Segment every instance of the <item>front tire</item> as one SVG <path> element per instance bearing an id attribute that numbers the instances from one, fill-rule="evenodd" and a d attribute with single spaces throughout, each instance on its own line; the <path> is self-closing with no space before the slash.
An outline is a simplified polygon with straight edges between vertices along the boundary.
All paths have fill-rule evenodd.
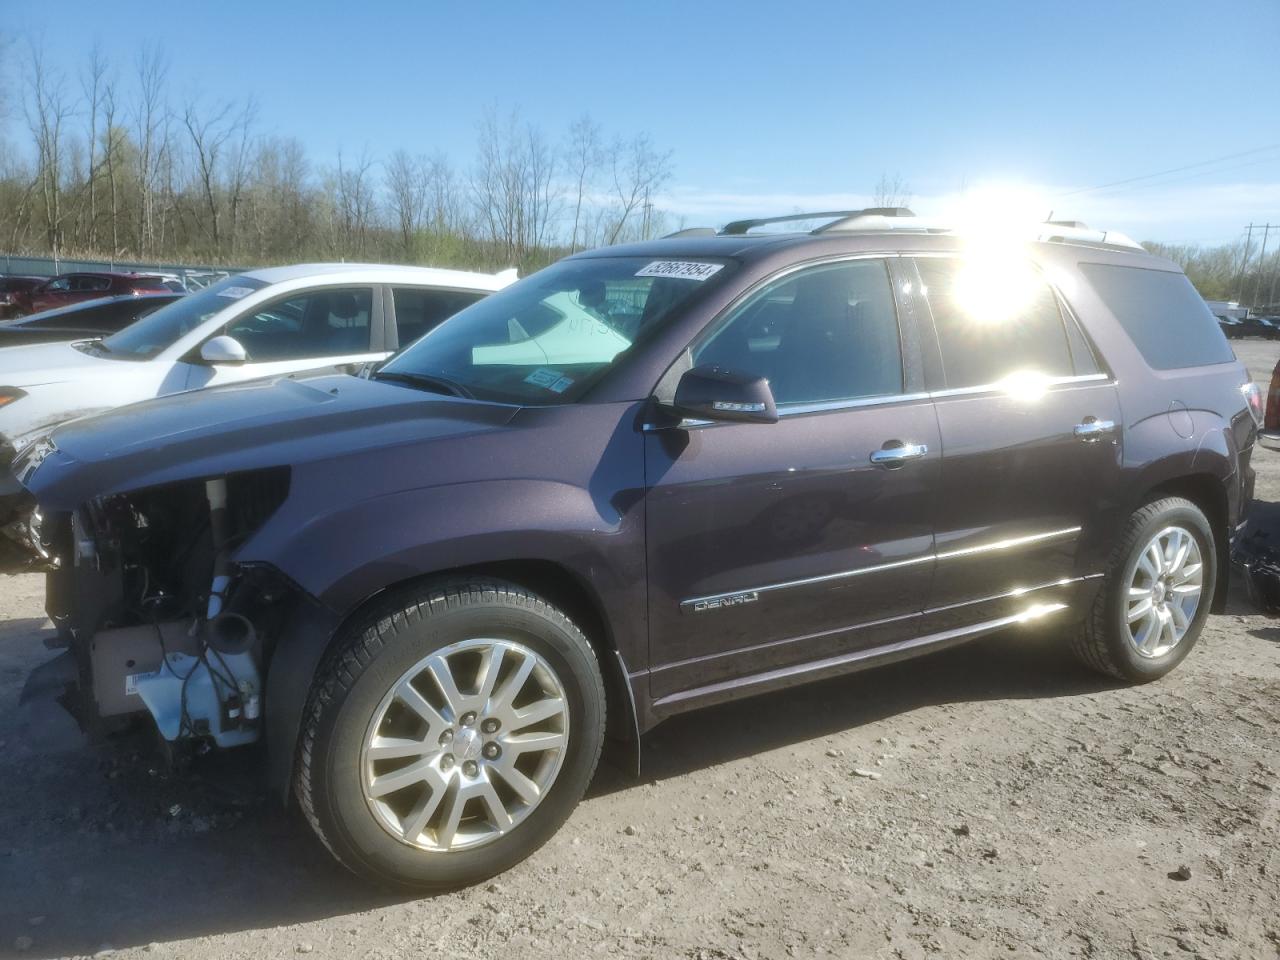
<path id="1" fill-rule="evenodd" d="M 1218 576 L 1217 553 L 1213 529 L 1199 507 L 1182 497 L 1168 497 L 1146 504 L 1130 517 L 1109 563 L 1104 586 L 1074 639 L 1074 652 L 1085 665 L 1098 672 L 1125 681 L 1142 683 L 1161 678 L 1175 668 L 1190 652 L 1198 640 L 1208 615 Z"/>
<path id="2" fill-rule="evenodd" d="M 294 790 L 315 832 L 340 862 L 355 872 L 384 885 L 413 890 L 445 889 L 475 883 L 508 869 L 534 852 L 558 830 L 584 794 L 596 767 L 604 738 L 606 694 L 591 643 L 565 614 L 526 589 L 495 579 L 436 584 L 388 598 L 352 624 L 319 670 L 305 717 Z"/>

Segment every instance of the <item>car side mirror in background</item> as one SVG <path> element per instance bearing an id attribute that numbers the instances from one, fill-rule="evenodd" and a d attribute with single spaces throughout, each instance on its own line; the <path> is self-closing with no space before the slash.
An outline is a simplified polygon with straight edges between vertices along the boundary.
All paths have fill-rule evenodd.
<path id="1" fill-rule="evenodd" d="M 673 405 L 676 413 L 683 417 L 703 420 L 758 423 L 776 423 L 778 419 L 775 401 L 768 381 L 763 377 L 739 373 L 714 366 L 699 366 L 686 371 L 678 382 Z"/>
<path id="2" fill-rule="evenodd" d="M 221 335 L 212 338 L 203 344 L 200 353 L 201 359 L 207 363 L 230 365 L 246 363 L 247 357 L 247 352 L 241 343 L 233 337 L 225 335 Z"/>

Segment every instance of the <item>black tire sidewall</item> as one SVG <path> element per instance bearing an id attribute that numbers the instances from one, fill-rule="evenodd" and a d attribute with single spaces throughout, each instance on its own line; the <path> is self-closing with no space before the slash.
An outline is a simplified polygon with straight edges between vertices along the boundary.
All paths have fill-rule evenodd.
<path id="1" fill-rule="evenodd" d="M 1203 512 L 1191 502 L 1178 499 L 1169 502 L 1169 506 L 1149 517 L 1134 530 L 1128 553 L 1117 559 L 1112 572 L 1106 614 L 1109 652 L 1126 675 L 1137 681 L 1154 680 L 1166 675 L 1187 657 L 1196 645 L 1209 614 L 1218 578 L 1218 556 L 1212 529 Z M 1201 599 L 1188 631 L 1174 649 L 1159 658 L 1146 658 L 1137 653 L 1129 639 L 1127 615 L 1128 588 L 1143 551 L 1160 529 L 1170 526 L 1182 527 L 1194 536 L 1201 552 L 1203 571 Z"/>
<path id="2" fill-rule="evenodd" d="M 395 886 L 447 888 L 477 882 L 511 868 L 543 844 L 560 828 L 584 793 L 593 772 L 603 738 L 605 711 L 598 665 L 586 639 L 558 618 L 503 594 L 488 593 L 484 598 L 420 617 L 412 612 L 381 622 L 382 645 L 376 656 L 364 663 L 343 695 L 324 706 L 317 735 L 313 790 L 322 827 L 339 858 L 363 873 Z M 360 756 L 370 720 L 388 690 L 416 663 L 441 647 L 474 638 L 512 639 L 541 654 L 561 681 L 569 703 L 569 745 L 554 784 L 533 812 L 506 836 L 474 849 L 440 853 L 415 848 L 391 836 L 379 823 L 366 803 L 361 786 Z"/>

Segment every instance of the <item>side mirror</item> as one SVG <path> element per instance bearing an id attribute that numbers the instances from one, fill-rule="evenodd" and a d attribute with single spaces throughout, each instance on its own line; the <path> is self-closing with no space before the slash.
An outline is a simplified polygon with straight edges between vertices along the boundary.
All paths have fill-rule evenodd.
<path id="1" fill-rule="evenodd" d="M 207 363 L 214 364 L 228 364 L 232 365 L 245 363 L 247 359 L 247 352 L 241 343 L 233 337 L 225 335 L 220 335 L 210 339 L 201 346 L 200 358 Z"/>
<path id="2" fill-rule="evenodd" d="M 677 384 L 673 406 L 677 414 L 689 418 L 716 421 L 760 423 L 776 423 L 778 419 L 775 401 L 768 381 L 763 377 L 739 373 L 714 366 L 699 366 L 686 371 Z"/>

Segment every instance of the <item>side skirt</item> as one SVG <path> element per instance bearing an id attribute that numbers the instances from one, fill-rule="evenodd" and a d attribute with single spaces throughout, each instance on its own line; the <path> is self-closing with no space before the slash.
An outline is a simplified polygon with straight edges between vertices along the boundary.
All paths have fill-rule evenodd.
<path id="1" fill-rule="evenodd" d="M 1064 602 L 1031 603 L 1013 614 L 967 626 L 810 662 L 777 669 L 678 692 L 659 699 L 653 703 L 654 714 L 662 717 L 747 696 L 769 692 L 827 677 L 850 673 L 914 657 L 960 644 L 1003 629 L 1057 618 L 1071 607 Z"/>

